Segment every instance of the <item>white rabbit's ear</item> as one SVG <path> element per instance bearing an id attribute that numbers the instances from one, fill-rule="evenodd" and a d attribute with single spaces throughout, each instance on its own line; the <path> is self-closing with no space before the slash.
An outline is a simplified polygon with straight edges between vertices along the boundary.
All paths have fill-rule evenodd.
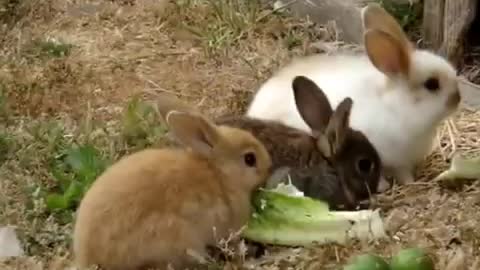
<path id="1" fill-rule="evenodd" d="M 372 29 L 380 30 L 389 34 L 400 42 L 404 46 L 408 49 L 412 49 L 412 44 L 399 23 L 396 20 L 396 19 L 377 3 L 370 3 L 362 9 L 361 14 L 362 24 L 365 32 Z"/>
<path id="2" fill-rule="evenodd" d="M 364 35 L 366 52 L 373 65 L 381 72 L 388 76 L 402 75 L 407 76 L 409 75 L 410 61 L 410 51 L 396 39 L 389 34 L 383 31 L 374 29 L 371 29 L 366 31 Z"/>
<path id="3" fill-rule="evenodd" d="M 207 158 L 212 158 L 214 148 L 220 143 L 222 137 L 215 125 L 199 114 L 176 111 L 170 111 L 166 117 L 166 121 L 169 126 L 172 133 L 182 144 L 190 148 L 194 151 Z"/>
<path id="4" fill-rule="evenodd" d="M 332 108 L 324 92 L 310 79 L 304 76 L 298 76 L 293 79 L 292 85 L 294 93 L 295 104 L 301 116 L 308 126 L 313 130 L 323 132 L 327 126 L 332 113 Z"/>

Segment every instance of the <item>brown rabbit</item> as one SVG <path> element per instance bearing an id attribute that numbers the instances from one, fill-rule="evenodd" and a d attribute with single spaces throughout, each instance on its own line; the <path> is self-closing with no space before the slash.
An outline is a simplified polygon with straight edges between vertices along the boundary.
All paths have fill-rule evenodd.
<path id="1" fill-rule="evenodd" d="M 219 117 L 214 121 L 218 124 L 231 126 L 247 130 L 256 136 L 266 147 L 272 159 L 274 171 L 288 173 L 293 184 L 308 196 L 327 201 L 333 209 L 353 209 L 358 207 L 361 200 L 369 198 L 371 192 L 375 192 L 380 179 L 381 162 L 377 152 L 366 137 L 360 132 L 349 128 L 349 119 L 352 103 L 351 98 L 345 98 L 338 106 L 334 113 L 325 96 L 315 83 L 303 76 L 298 76 L 291 82 L 298 109 L 302 117 L 313 130 L 313 134 L 291 127 L 276 121 L 263 120 L 241 116 Z M 170 110 L 177 109 L 183 111 L 196 111 L 196 109 L 178 100 L 167 96 L 160 96 L 157 104 L 161 115 L 166 115 Z M 270 179 L 266 186 L 271 187 L 288 178 L 280 178 L 283 173 L 279 173 Z"/>
<path id="2" fill-rule="evenodd" d="M 126 156 L 106 170 L 94 183 L 83 198 L 79 207 L 74 230 L 73 245 L 76 262 L 80 268 L 97 265 L 106 270 L 133 270 L 151 268 L 166 269 L 169 264 L 176 269 L 183 269 L 197 264 L 189 254 L 206 255 L 206 247 L 215 245 L 217 240 L 221 239 L 238 230 L 247 223 L 251 213 L 250 202 L 251 193 L 265 182 L 271 168 L 271 159 L 265 147 L 250 133 L 236 128 L 215 125 L 201 115 L 187 112 L 171 111 L 166 117 L 166 121 L 175 138 L 189 148 L 148 149 Z"/>

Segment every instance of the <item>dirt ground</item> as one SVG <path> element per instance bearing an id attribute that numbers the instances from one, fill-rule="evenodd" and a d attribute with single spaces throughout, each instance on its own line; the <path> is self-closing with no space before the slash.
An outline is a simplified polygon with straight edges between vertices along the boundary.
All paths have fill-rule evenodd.
<path id="1" fill-rule="evenodd" d="M 31 0 L 17 6 L 0 29 L 0 118 L 0 180 L 0 225 L 8 224 L 16 226 L 27 257 L 0 262 L 0 269 L 65 269 L 71 264 L 70 239 L 72 227 L 71 216 L 65 220 L 48 212 L 41 194 L 55 189 L 56 183 L 50 169 L 62 150 L 76 144 L 91 142 L 112 160 L 135 149 L 163 143 L 154 127 L 155 121 L 142 114 L 143 142 L 132 144 L 126 131 L 128 124 L 124 114 L 134 107 L 135 97 L 154 102 L 156 93 L 168 92 L 197 105 L 203 110 L 214 115 L 243 112 L 255 89 L 274 71 L 293 57 L 336 48 L 342 44 L 335 39 L 335 29 L 330 26 L 320 26 L 254 5 L 242 8 L 241 14 L 230 11 L 237 1 L 178 1 L 177 5 L 155 0 L 131 1 L 79 1 Z M 419 180 L 413 184 L 392 190 L 374 199 L 382 210 L 388 230 L 388 239 L 371 242 L 353 241 L 345 245 L 328 245 L 311 248 L 269 248 L 265 256 L 257 259 L 238 256 L 227 265 L 226 269 L 337 269 L 354 255 L 369 252 L 390 256 L 403 247 L 420 246 L 431 252 L 439 269 L 480 269 L 480 191 L 478 182 L 470 182 L 452 191 L 430 180 L 447 167 L 452 153 L 459 150 L 472 155 L 480 148 L 480 113 L 464 108 L 439 129 L 438 144 L 419 172 Z"/>

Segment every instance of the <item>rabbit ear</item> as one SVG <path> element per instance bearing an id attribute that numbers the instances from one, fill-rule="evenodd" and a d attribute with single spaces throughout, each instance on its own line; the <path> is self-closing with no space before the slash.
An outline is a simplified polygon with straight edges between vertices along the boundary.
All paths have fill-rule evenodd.
<path id="1" fill-rule="evenodd" d="M 156 106 L 159 113 L 162 118 L 166 121 L 166 118 L 169 112 L 173 111 L 173 110 L 185 112 L 199 113 L 191 106 L 177 98 L 171 94 L 162 93 L 157 96 L 156 102 Z"/>
<path id="2" fill-rule="evenodd" d="M 183 112 L 172 110 L 166 115 L 166 121 L 175 137 L 184 145 L 191 148 L 196 152 L 207 158 L 212 157 L 214 148 L 221 139 L 221 135 L 215 125 L 201 115 L 189 112 Z"/>
<path id="3" fill-rule="evenodd" d="M 372 29 L 365 32 L 364 37 L 365 46 L 369 59 L 376 68 L 387 76 L 394 76 L 399 75 L 408 76 L 410 65 L 410 55 L 408 50 L 396 39 L 389 34 L 380 30 Z"/>
<path id="4" fill-rule="evenodd" d="M 332 114 L 332 108 L 324 92 L 310 79 L 304 76 L 298 76 L 293 79 L 292 85 L 297 109 L 304 120 L 312 130 L 323 132 L 327 125 Z"/>
<path id="5" fill-rule="evenodd" d="M 400 42 L 404 46 L 408 49 L 413 48 L 412 44 L 400 25 L 395 18 L 386 11 L 380 4 L 376 3 L 370 3 L 362 9 L 361 12 L 361 17 L 364 31 L 367 31 L 373 29 L 379 30 L 389 34 Z"/>
<path id="6" fill-rule="evenodd" d="M 347 133 L 349 129 L 349 124 L 350 114 L 353 102 L 351 98 L 345 98 L 338 106 L 332 116 L 326 129 L 324 134 L 320 135 L 317 141 L 317 145 L 324 155 L 328 158 L 333 156 L 337 154 L 343 146 Z"/>

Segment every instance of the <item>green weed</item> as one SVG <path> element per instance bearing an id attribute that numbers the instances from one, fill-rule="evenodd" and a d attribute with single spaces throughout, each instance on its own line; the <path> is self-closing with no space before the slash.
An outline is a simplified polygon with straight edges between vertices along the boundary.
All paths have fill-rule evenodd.
<path id="1" fill-rule="evenodd" d="M 423 1 L 419 1 L 418 3 L 411 5 L 410 3 L 402 4 L 398 4 L 391 0 L 375 0 L 385 8 L 385 10 L 392 14 L 398 21 L 403 28 L 407 31 L 416 26 L 420 22 L 422 17 Z"/>
<path id="2" fill-rule="evenodd" d="M 153 106 L 143 101 L 137 96 L 129 101 L 123 115 L 122 122 L 122 131 L 121 133 L 124 140 L 128 147 L 132 147 L 136 149 L 142 149 L 155 143 L 157 139 L 164 135 L 167 131 L 166 128 L 158 124 L 158 114 Z"/>
<path id="3" fill-rule="evenodd" d="M 3 118 L 8 121 L 9 112 L 9 108 L 7 98 L 7 93 L 6 95 L 7 88 L 4 83 L 0 81 L 0 117 Z"/>
<path id="4" fill-rule="evenodd" d="M 16 143 L 13 137 L 9 134 L 5 132 L 0 132 L 0 165 L 1 165 L 10 158 L 11 155 L 16 146 Z"/>
<path id="5" fill-rule="evenodd" d="M 66 150 L 64 155 L 58 157 L 55 165 L 51 167 L 51 172 L 57 184 L 58 192 L 49 193 L 45 199 L 47 209 L 51 211 L 58 211 L 75 209 L 83 197 L 85 193 L 96 179 L 108 166 L 108 162 L 94 146 L 89 144 L 74 146 Z"/>
<path id="6" fill-rule="evenodd" d="M 71 53 L 73 46 L 72 44 L 68 44 L 56 39 L 48 39 L 44 40 L 40 39 L 37 39 L 32 41 L 32 42 L 28 47 L 26 51 L 27 55 L 35 56 L 41 58 L 59 58 L 67 56 Z"/>
<path id="7" fill-rule="evenodd" d="M 33 166 L 45 168 L 45 181 L 32 188 L 33 199 L 43 199 L 45 203 L 45 211 L 55 214 L 59 222 L 70 222 L 74 211 L 78 206 L 81 200 L 92 184 L 103 171 L 116 159 L 136 149 L 141 149 L 151 145 L 166 132 L 165 128 L 158 124 L 157 112 L 153 106 L 134 97 L 127 105 L 120 123 L 113 130 L 101 129 L 96 128 L 93 120 L 88 117 L 82 127 L 68 133 L 66 128 L 57 121 L 39 122 L 35 125 L 27 127 L 27 133 L 29 137 L 28 145 L 18 153 L 18 158 L 23 168 L 29 168 Z M 3 139 L 0 132 L 0 151 L 8 141 Z"/>

